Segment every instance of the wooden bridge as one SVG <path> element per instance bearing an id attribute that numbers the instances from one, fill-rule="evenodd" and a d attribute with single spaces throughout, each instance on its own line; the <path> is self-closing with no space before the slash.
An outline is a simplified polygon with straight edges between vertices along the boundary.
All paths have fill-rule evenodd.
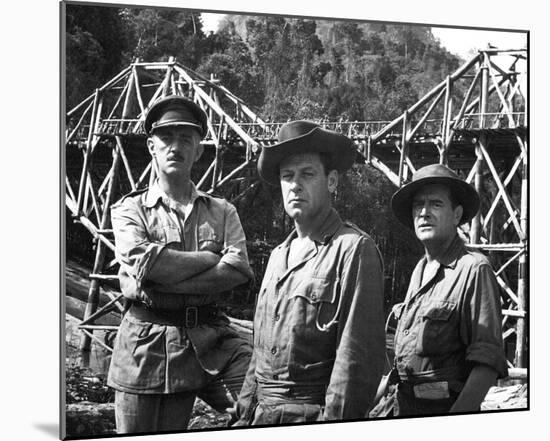
<path id="1" fill-rule="evenodd" d="M 526 50 L 507 50 L 489 49 L 481 51 L 430 91 L 393 121 L 317 121 L 324 127 L 344 133 L 353 139 L 358 151 L 358 158 L 381 171 L 396 187 L 405 184 L 417 168 L 436 162 L 448 165 L 476 187 L 482 198 L 481 211 L 464 230 L 472 248 L 477 248 L 491 255 L 502 292 L 504 342 L 515 350 L 509 361 L 510 367 L 525 367 L 528 341 L 526 332 L 528 271 L 527 262 L 528 236 L 527 220 L 528 210 L 528 121 L 526 92 L 528 55 Z M 208 79 L 170 58 L 168 62 L 149 63 L 136 62 L 129 66 L 66 114 L 66 205 L 75 220 L 83 224 L 97 242 L 95 261 L 90 279 L 87 307 L 80 327 L 83 332 L 82 349 L 88 349 L 92 337 L 105 346 L 94 334 L 95 329 L 111 329 L 112 325 L 99 325 L 100 318 L 114 310 L 122 310 L 119 293 L 106 289 L 110 300 L 99 308 L 100 284 L 113 279 L 118 264 L 114 258 L 114 243 L 109 217 L 109 206 L 126 192 L 146 186 L 155 179 L 156 172 L 146 150 L 143 123 L 147 110 L 157 98 L 170 94 L 184 95 L 192 99 L 209 115 L 208 134 L 204 140 L 206 163 L 196 185 L 208 193 L 231 185 L 233 200 L 240 198 L 258 184 L 255 164 L 262 146 L 274 143 L 281 124 L 264 121 L 241 100 L 213 78 Z"/>

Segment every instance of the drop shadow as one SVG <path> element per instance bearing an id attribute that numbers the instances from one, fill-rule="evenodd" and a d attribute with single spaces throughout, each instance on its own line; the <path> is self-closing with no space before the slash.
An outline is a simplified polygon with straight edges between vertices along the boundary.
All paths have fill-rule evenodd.
<path id="1" fill-rule="evenodd" d="M 55 439 L 59 439 L 59 425 L 55 423 L 35 423 L 34 426 L 35 428 L 48 435 Z"/>

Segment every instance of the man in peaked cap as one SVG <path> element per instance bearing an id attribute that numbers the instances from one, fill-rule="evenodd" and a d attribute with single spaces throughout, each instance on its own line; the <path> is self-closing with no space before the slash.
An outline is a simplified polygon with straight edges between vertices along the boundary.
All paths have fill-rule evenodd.
<path id="1" fill-rule="evenodd" d="M 158 179 L 150 188 L 134 192 L 124 197 L 112 207 L 111 215 L 116 245 L 116 255 L 120 265 L 119 277 L 122 293 L 130 304 L 117 334 L 107 383 L 115 389 L 117 433 L 141 433 L 186 429 L 196 395 L 220 411 L 232 408 L 240 390 L 251 355 L 251 346 L 228 327 L 227 318 L 219 313 L 215 303 L 224 292 L 251 279 L 253 275 L 248 260 L 243 229 L 234 206 L 223 200 L 197 190 L 191 180 L 191 169 L 202 153 L 201 139 L 207 134 L 207 117 L 203 110 L 193 102 L 180 96 L 170 96 L 157 101 L 145 116 L 144 127 L 148 136 L 147 145 L 158 170 Z"/>
<path id="2" fill-rule="evenodd" d="M 343 135 L 326 130 L 309 121 L 293 121 L 282 126 L 275 145 L 263 148 L 258 163 L 260 177 L 272 185 L 280 184 L 285 211 L 294 220 L 295 230 L 271 254 L 258 296 L 254 320 L 254 352 L 239 399 L 237 412 L 239 419 L 236 425 L 259 425 L 362 418 L 370 406 L 382 373 L 384 359 L 383 302 L 383 266 L 380 254 L 372 239 L 354 225 L 342 221 L 331 205 L 331 198 L 337 187 L 339 174 L 351 167 L 356 153 L 351 141 Z"/>
<path id="3" fill-rule="evenodd" d="M 507 376 L 501 329 L 501 315 L 498 285 L 489 261 L 481 254 L 467 250 L 457 231 L 458 226 L 470 221 L 479 210 L 479 196 L 474 188 L 462 180 L 450 168 L 437 164 L 421 168 L 413 176 L 412 182 L 404 186 L 393 195 L 391 206 L 396 217 L 404 225 L 413 230 L 424 247 L 425 254 L 414 269 L 404 303 L 394 308 L 398 321 L 395 338 L 395 363 L 389 377 L 396 400 L 393 407 L 393 415 L 428 415 L 478 411 L 487 391 L 497 378 Z M 392 409 L 383 406 L 383 401 L 371 412 L 371 416 L 386 416 Z"/>

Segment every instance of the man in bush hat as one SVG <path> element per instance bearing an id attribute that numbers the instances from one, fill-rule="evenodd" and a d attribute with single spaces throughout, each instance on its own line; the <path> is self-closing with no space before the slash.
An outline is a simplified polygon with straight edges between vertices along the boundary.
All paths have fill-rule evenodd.
<path id="1" fill-rule="evenodd" d="M 227 318 L 219 313 L 215 303 L 222 293 L 253 278 L 248 260 L 244 233 L 235 208 L 228 202 L 197 190 L 191 180 L 191 169 L 204 150 L 200 140 L 207 134 L 207 117 L 203 110 L 192 101 L 180 96 L 169 96 L 158 101 L 149 109 L 144 122 L 148 148 L 158 171 L 158 178 L 150 188 L 134 192 L 124 197 L 112 207 L 111 215 L 116 245 L 116 256 L 120 264 L 119 278 L 122 292 L 130 305 L 121 323 L 115 343 L 107 384 L 116 389 L 116 421 L 118 433 L 139 433 L 186 429 L 195 399 L 197 395 L 220 411 L 232 408 L 239 391 L 251 356 L 251 346 L 228 327 Z"/>
<path id="2" fill-rule="evenodd" d="M 482 254 L 467 250 L 457 231 L 458 226 L 470 221 L 479 209 L 479 196 L 474 188 L 462 180 L 450 168 L 437 164 L 421 168 L 413 176 L 412 182 L 404 186 L 394 194 L 391 204 L 393 212 L 401 223 L 413 230 L 424 247 L 425 254 L 414 269 L 404 303 L 395 308 L 398 321 L 395 338 L 395 360 L 391 382 L 397 383 L 393 415 L 420 415 L 478 411 L 487 391 L 497 378 L 507 376 L 507 366 L 503 348 L 499 288 L 489 261 Z M 379 406 L 370 415 L 378 416 Z"/>
<path id="3" fill-rule="evenodd" d="M 271 254 L 258 296 L 254 322 L 254 352 L 238 403 L 238 425 L 259 425 L 362 418 L 370 406 L 383 369 L 385 344 L 383 326 L 383 266 L 380 254 L 372 239 L 354 225 L 342 221 L 331 205 L 331 199 L 337 187 L 339 174 L 351 167 L 356 153 L 351 141 L 345 136 L 322 128 L 309 121 L 293 121 L 282 126 L 275 145 L 263 148 L 258 163 L 258 170 L 262 179 L 273 185 L 280 184 L 285 211 L 294 221 L 295 230 Z"/>

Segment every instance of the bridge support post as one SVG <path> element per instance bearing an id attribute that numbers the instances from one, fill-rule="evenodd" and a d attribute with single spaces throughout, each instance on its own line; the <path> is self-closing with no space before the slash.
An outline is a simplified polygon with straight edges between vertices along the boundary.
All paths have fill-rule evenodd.
<path id="1" fill-rule="evenodd" d="M 398 173 L 399 181 L 399 186 L 403 185 L 404 177 L 404 168 L 407 167 L 405 163 L 408 156 L 408 142 L 409 118 L 408 111 L 405 111 L 403 115 L 403 127 L 401 140 L 400 147 L 400 156 Z"/>
<path id="2" fill-rule="evenodd" d="M 526 239 L 523 239 L 522 244 L 525 252 L 519 257 L 518 280 L 518 311 L 526 312 L 527 290 L 526 282 L 527 270 Z M 525 367 L 525 359 L 526 334 L 525 336 L 526 323 L 525 316 L 520 316 L 517 321 L 516 334 L 515 367 L 521 368 Z M 527 189 L 527 158 L 525 158 L 523 163 L 522 170 L 521 197 L 521 202 L 520 223 L 522 231 L 526 234 L 527 222 L 527 202 L 528 198 Z"/>
<path id="3" fill-rule="evenodd" d="M 114 147 L 112 169 L 111 167 L 112 174 L 109 182 L 103 207 L 103 211 L 100 223 L 100 230 L 106 230 L 110 220 L 110 207 L 117 181 L 120 161 L 121 156 L 119 148 Z M 84 322 L 96 312 L 99 302 L 99 295 L 100 281 L 97 279 L 92 279 L 89 290 L 86 308 L 84 314 Z M 100 274 L 104 264 L 106 251 L 106 245 L 100 240 L 98 240 L 96 254 L 93 269 L 93 274 Z M 122 119 L 128 118 L 130 114 L 132 96 L 133 96 L 132 90 L 134 85 L 134 76 L 130 76 L 127 92 L 122 113 Z M 88 334 L 83 333 L 80 343 L 80 350 L 89 352 L 91 344 L 91 338 Z M 118 146 L 122 146 L 122 140 L 118 135 L 116 141 Z"/>
<path id="4" fill-rule="evenodd" d="M 474 167 L 474 186 L 477 192 L 481 195 L 482 193 L 483 180 L 482 171 L 483 156 L 481 150 L 481 145 L 486 144 L 486 137 L 483 133 L 477 141 L 475 148 L 476 161 Z M 471 244 L 475 244 L 479 243 L 481 234 L 481 215 L 479 211 L 472 221 L 471 227 L 470 242 Z"/>
<path id="5" fill-rule="evenodd" d="M 118 170 L 120 162 L 120 155 L 119 150 L 115 148 L 112 168 L 113 173 L 106 195 L 100 227 L 103 230 L 107 228 L 109 220 L 110 206 L 112 202 L 113 193 L 118 174 Z M 91 280 L 85 312 L 83 321 L 86 321 L 90 316 L 96 312 L 99 302 L 99 296 L 100 280 L 94 278 Z M 96 254 L 93 269 L 93 274 L 99 274 L 103 267 L 105 259 L 106 245 L 100 240 L 98 240 Z M 91 337 L 83 332 L 80 343 L 80 349 L 84 351 L 89 351 L 91 344 Z"/>

